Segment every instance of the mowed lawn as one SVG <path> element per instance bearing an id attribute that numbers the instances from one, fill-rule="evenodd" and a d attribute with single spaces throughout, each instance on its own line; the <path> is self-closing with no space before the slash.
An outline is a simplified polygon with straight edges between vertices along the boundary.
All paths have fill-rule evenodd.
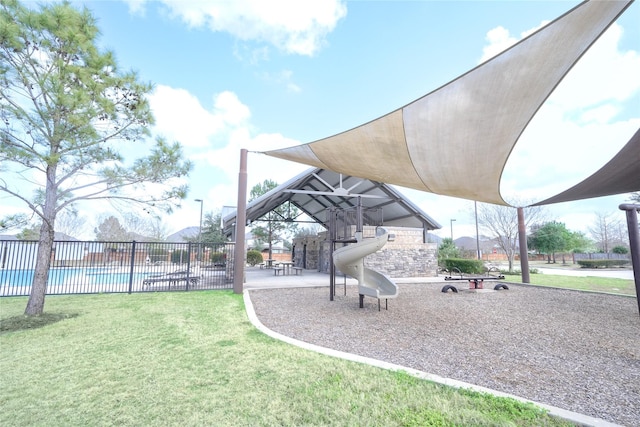
<path id="1" fill-rule="evenodd" d="M 326 426 L 540 426 L 572 425 L 548 416 L 532 405 L 479 393 L 446 387 L 396 372 L 329 357 L 274 340 L 258 331 L 248 320 L 241 296 L 228 291 L 62 296 L 47 296 L 44 316 L 31 320 L 22 315 L 26 298 L 0 298 L 0 402 L 0 425 L 7 426 Z"/>
<path id="2" fill-rule="evenodd" d="M 536 285 L 587 291 L 603 292 L 636 296 L 635 284 L 633 280 L 592 276 L 573 276 L 545 274 L 530 274 L 530 283 Z M 521 277 L 518 273 L 517 275 L 507 275 L 504 281 L 509 281 L 521 283 Z"/>

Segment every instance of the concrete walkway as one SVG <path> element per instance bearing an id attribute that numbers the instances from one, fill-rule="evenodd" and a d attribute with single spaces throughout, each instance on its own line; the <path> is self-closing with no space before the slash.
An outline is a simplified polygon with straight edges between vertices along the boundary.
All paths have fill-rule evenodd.
<path id="1" fill-rule="evenodd" d="M 293 274 L 276 276 L 273 269 L 254 267 L 247 267 L 245 271 L 246 277 L 244 288 L 251 289 L 302 287 L 329 287 L 330 279 L 329 274 L 311 270 L 304 270 L 298 275 Z M 632 269 L 572 269 L 548 267 L 543 267 L 533 264 L 530 268 L 536 268 L 540 273 L 550 275 L 560 275 L 584 277 L 588 276 L 618 278 L 629 280 L 634 280 L 634 273 Z M 397 284 L 440 282 L 444 282 L 444 275 L 432 277 L 392 278 Z M 336 278 L 336 293 L 344 284 L 351 285 L 357 285 L 357 281 L 352 278 L 345 278 L 341 275 Z"/>
<path id="2" fill-rule="evenodd" d="M 245 277 L 244 289 L 260 289 L 279 288 L 302 287 L 329 287 L 330 281 L 330 274 L 319 272 L 315 270 L 304 270 L 298 275 L 294 274 L 284 275 L 280 274 L 276 275 L 273 269 L 254 267 L 247 267 L 245 270 L 246 279 Z M 393 278 L 392 278 L 397 284 L 436 282 L 444 282 L 444 276 L 438 277 Z M 336 279 L 336 293 L 345 285 L 357 285 L 357 280 L 338 275 Z"/>
<path id="3" fill-rule="evenodd" d="M 634 280 L 634 273 L 632 269 L 583 269 L 569 270 L 560 268 L 556 268 L 534 267 L 543 274 L 552 275 L 561 275 L 583 277 L 591 276 L 593 277 L 616 278 L 630 280 Z"/>
<path id="4" fill-rule="evenodd" d="M 543 274 L 552 275 L 559 275 L 581 277 L 585 277 L 590 276 L 594 277 L 617 278 L 629 280 L 634 280 L 634 272 L 632 268 L 614 268 L 592 269 L 579 268 L 571 265 L 567 266 L 564 266 L 560 263 L 556 264 L 538 263 L 530 263 L 529 265 L 530 269 L 535 269 Z M 507 269 L 508 265 L 499 263 L 495 266 L 501 269 Z M 518 262 L 514 267 L 519 270 L 520 266 Z"/>

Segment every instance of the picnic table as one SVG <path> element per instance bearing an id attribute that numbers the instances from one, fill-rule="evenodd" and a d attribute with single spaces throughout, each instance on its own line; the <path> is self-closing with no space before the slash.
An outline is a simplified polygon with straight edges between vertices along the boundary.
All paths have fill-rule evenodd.
<path id="1" fill-rule="evenodd" d="M 293 266 L 293 262 L 285 261 L 279 263 L 282 268 L 284 268 L 283 274 L 289 275 L 291 272 L 291 267 Z"/>
<path id="2" fill-rule="evenodd" d="M 291 275 L 293 271 L 297 275 L 301 275 L 303 268 L 294 266 L 294 263 L 290 261 L 283 261 L 278 263 L 273 266 L 274 275 L 278 275 L 282 272 L 282 275 Z"/>
<path id="3" fill-rule="evenodd" d="M 143 280 L 143 288 L 152 286 L 150 285 L 167 283 L 169 288 L 173 285 L 176 286 L 184 282 L 185 285 L 189 284 L 191 285 L 195 285 L 199 282 L 200 276 L 191 275 L 186 271 L 176 271 L 178 272 L 173 272 L 154 275 L 150 276 Z"/>

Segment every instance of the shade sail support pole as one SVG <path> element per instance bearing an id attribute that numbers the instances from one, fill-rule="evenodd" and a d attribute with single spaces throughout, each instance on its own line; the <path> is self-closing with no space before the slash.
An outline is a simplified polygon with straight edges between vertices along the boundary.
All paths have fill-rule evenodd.
<path id="1" fill-rule="evenodd" d="M 247 190 L 247 160 L 248 150 L 241 148 L 240 157 L 240 165 L 238 181 L 238 188 L 236 216 L 234 262 L 234 273 L 233 290 L 235 294 L 241 294 L 243 291 L 245 256 L 245 240 L 246 218 Z"/>
<path id="2" fill-rule="evenodd" d="M 528 257 L 527 239 L 526 232 L 526 227 L 524 213 L 524 208 L 518 206 L 517 210 L 518 226 L 519 247 L 520 261 L 521 267 L 522 283 L 530 283 L 530 275 Z"/>
<path id="3" fill-rule="evenodd" d="M 637 212 L 640 211 L 640 204 L 621 204 L 618 209 L 626 211 L 626 215 L 629 238 L 630 251 L 634 276 L 635 286 L 639 312 L 640 315 L 640 233 L 638 223 L 638 217 Z"/>

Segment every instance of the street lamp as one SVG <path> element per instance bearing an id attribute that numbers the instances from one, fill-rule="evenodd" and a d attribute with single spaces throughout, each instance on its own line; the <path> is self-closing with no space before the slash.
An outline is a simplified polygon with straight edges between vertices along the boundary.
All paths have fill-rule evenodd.
<path id="1" fill-rule="evenodd" d="M 479 239 L 478 222 L 477 205 L 477 201 L 474 201 L 475 217 L 476 237 L 477 255 L 477 259 L 481 260 L 480 246 Z"/>
<path id="2" fill-rule="evenodd" d="M 451 236 L 451 239 L 453 243 L 453 222 L 457 220 L 455 219 L 450 219 Z"/>
<path id="3" fill-rule="evenodd" d="M 195 199 L 193 200 L 200 203 L 200 220 L 199 224 L 198 245 L 198 257 L 199 261 L 202 261 L 201 257 L 202 251 L 201 253 L 202 245 L 202 224 L 203 204 L 203 200 L 201 199 Z"/>

